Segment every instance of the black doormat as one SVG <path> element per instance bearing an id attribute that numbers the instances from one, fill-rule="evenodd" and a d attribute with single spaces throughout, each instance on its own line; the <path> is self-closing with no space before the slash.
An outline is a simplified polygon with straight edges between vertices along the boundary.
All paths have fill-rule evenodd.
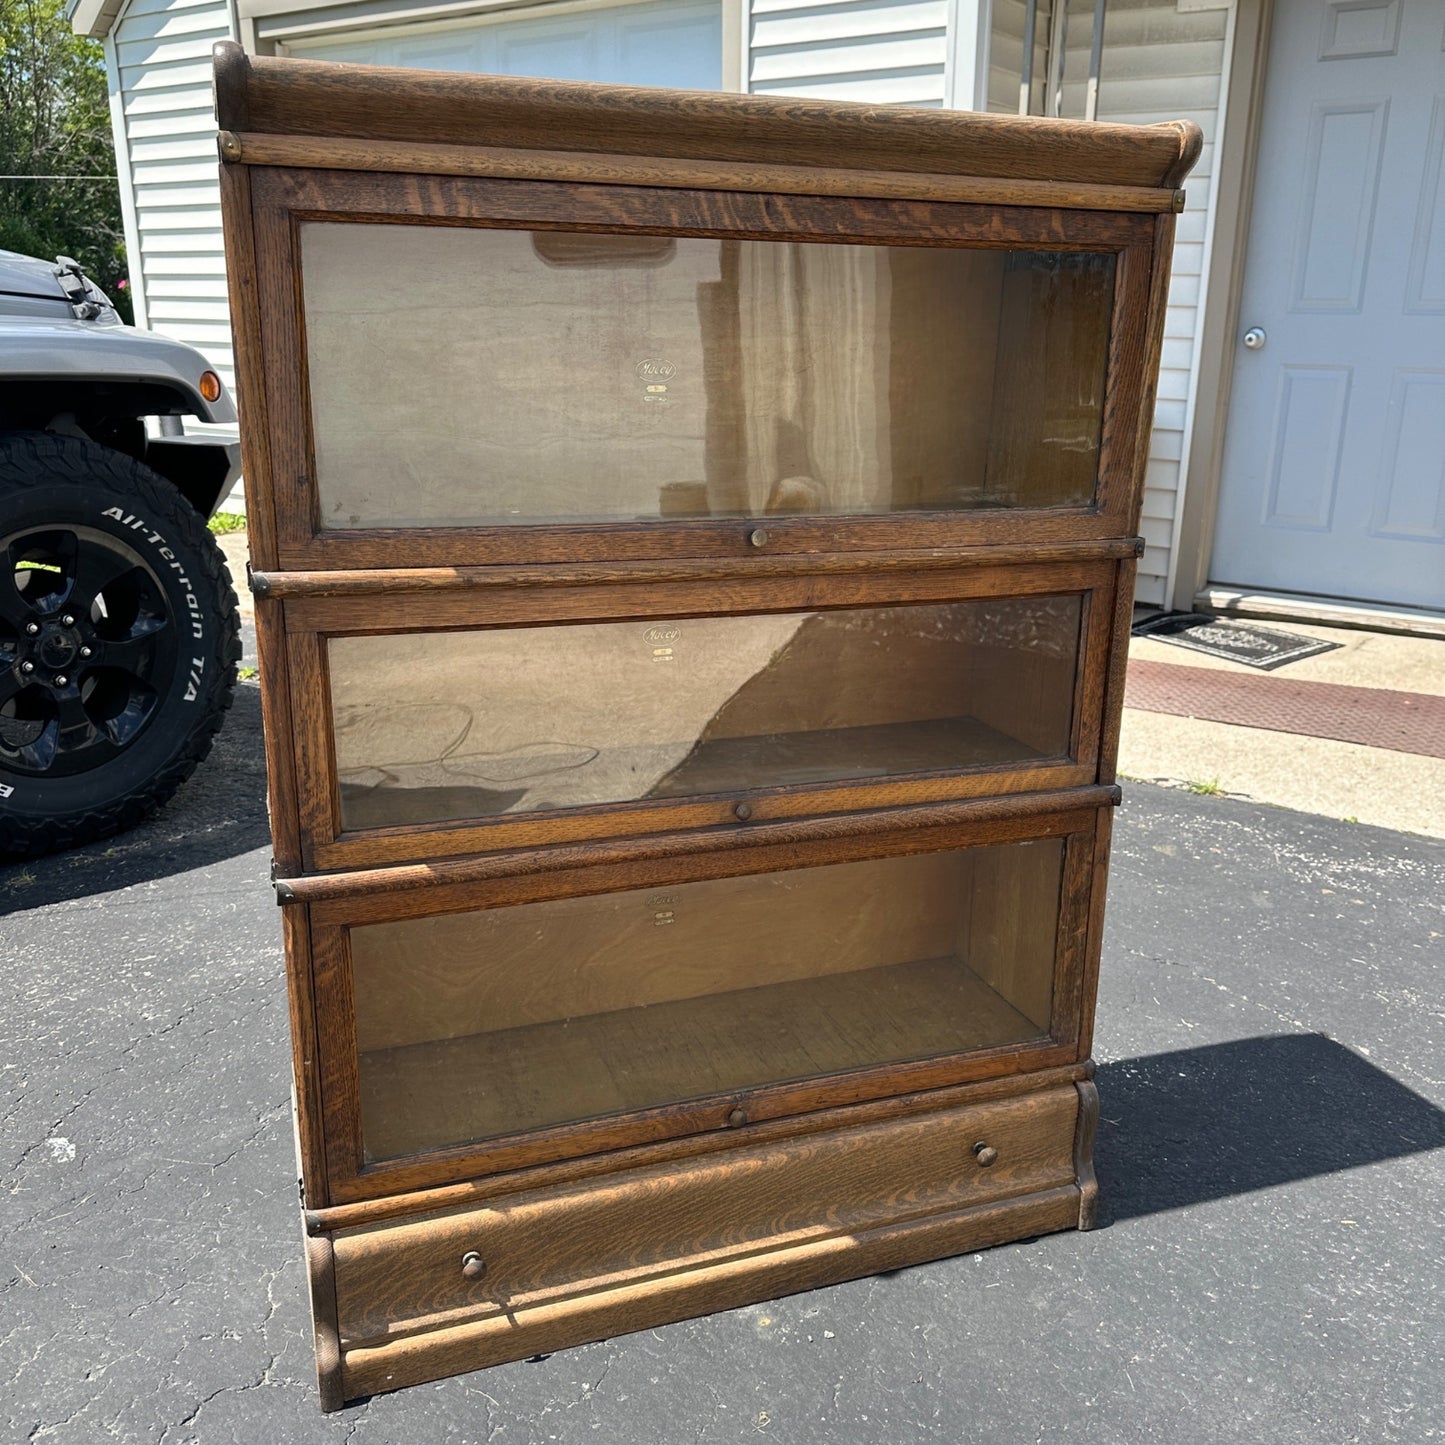
<path id="1" fill-rule="evenodd" d="M 1232 620 L 1223 620 L 1199 613 L 1174 612 L 1157 614 L 1134 625 L 1131 630 L 1134 636 L 1146 636 L 1263 670 L 1271 670 L 1301 659 L 1339 648 L 1342 644 Z"/>

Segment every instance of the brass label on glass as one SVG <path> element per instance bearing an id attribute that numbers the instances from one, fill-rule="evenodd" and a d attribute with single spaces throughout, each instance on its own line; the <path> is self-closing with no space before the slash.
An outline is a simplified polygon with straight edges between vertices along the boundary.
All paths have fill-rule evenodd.
<path id="1" fill-rule="evenodd" d="M 656 404 L 668 402 L 668 387 L 666 383 L 676 375 L 677 369 L 675 364 L 661 358 L 647 358 L 637 363 L 635 370 L 637 376 L 644 383 L 642 400 Z"/>

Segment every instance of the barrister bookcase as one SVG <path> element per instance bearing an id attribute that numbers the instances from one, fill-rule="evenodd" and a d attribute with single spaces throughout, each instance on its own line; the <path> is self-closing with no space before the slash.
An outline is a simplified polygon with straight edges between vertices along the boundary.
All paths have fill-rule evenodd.
<path id="1" fill-rule="evenodd" d="M 1092 1020 L 1140 497 L 1175 213 L 1200 134 L 1188 123 L 1140 128 L 248 58 L 230 44 L 217 50 L 216 88 L 279 904 L 286 949 L 304 1221 L 322 1405 L 1008 1240 L 1091 1223 L 1095 1209 Z"/>

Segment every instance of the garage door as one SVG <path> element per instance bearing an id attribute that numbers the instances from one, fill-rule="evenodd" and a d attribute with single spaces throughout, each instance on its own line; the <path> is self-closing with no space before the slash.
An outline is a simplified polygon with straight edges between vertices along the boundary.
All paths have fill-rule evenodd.
<path id="1" fill-rule="evenodd" d="M 288 42 L 285 53 L 308 58 L 433 69 L 714 90 L 722 88 L 722 0 L 652 0 L 643 4 L 581 10 L 559 15 L 429 27 L 397 27 L 383 34 L 354 39 L 344 33 Z"/>

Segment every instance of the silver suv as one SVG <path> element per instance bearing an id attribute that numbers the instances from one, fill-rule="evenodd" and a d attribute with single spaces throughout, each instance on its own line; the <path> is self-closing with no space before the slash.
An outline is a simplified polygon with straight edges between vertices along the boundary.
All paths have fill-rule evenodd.
<path id="1" fill-rule="evenodd" d="M 111 303 L 68 257 L 47 262 L 0 250 L 0 859 L 31 857 L 88 842 L 133 824 L 167 800 L 206 755 L 232 697 L 240 651 L 236 598 L 224 560 L 206 524 L 231 489 L 239 467 L 237 443 L 180 433 L 179 417 L 228 424 L 237 414 L 219 378 L 195 349 L 121 323 Z M 148 435 L 145 418 L 156 418 L 160 436 Z"/>

